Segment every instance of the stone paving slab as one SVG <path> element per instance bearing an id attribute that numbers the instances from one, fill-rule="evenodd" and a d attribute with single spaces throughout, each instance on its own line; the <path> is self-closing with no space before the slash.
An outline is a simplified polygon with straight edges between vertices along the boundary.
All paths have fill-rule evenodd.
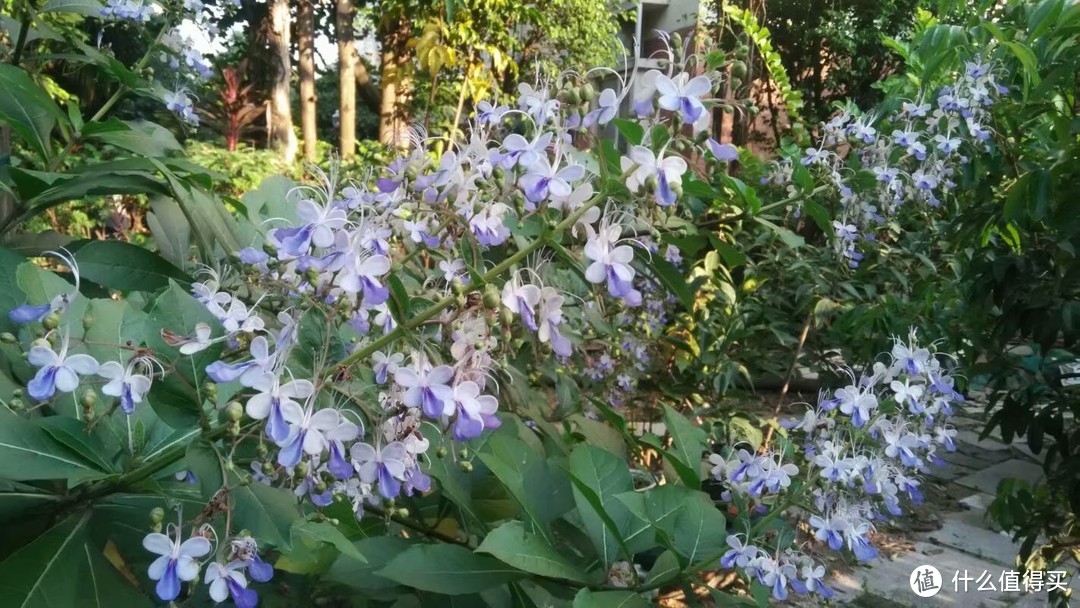
<path id="1" fill-rule="evenodd" d="M 1016 554 L 1019 550 L 1019 545 L 1014 543 L 1009 536 L 1000 534 L 982 526 L 981 516 L 977 516 L 974 526 L 960 514 L 951 514 L 944 521 L 941 529 L 927 534 L 930 541 L 999 564 L 1004 567 L 1013 567 Z"/>
<path id="2" fill-rule="evenodd" d="M 991 437 L 984 439 L 979 439 L 980 433 L 969 429 L 959 429 L 956 436 L 956 440 L 976 447 L 984 450 L 995 451 L 1008 451 L 1010 446 Z"/>
<path id="3" fill-rule="evenodd" d="M 977 510 L 985 511 L 993 501 L 996 498 L 994 494 L 980 492 L 959 500 L 960 503 L 972 510 Z"/>
<path id="4" fill-rule="evenodd" d="M 996 495 L 998 483 L 1002 480 L 1008 478 L 1014 478 L 1023 479 L 1033 483 L 1041 479 L 1043 475 L 1041 467 L 1029 461 L 1016 459 L 1012 459 L 991 466 L 987 468 L 957 479 L 955 484 L 990 494 Z"/>
<path id="5" fill-rule="evenodd" d="M 967 572 L 969 576 L 978 577 L 985 571 L 991 575 L 997 587 L 997 578 L 1005 568 L 999 564 L 978 558 L 960 551 L 927 543 L 916 543 L 914 551 L 876 562 L 871 568 L 860 568 L 849 574 L 835 574 L 828 583 L 835 588 L 843 591 L 846 597 L 864 595 L 857 603 L 862 606 L 874 606 L 875 598 L 883 598 L 900 606 L 915 608 L 999 608 L 1020 599 L 1020 594 L 995 591 L 978 591 L 974 582 L 970 583 L 967 593 L 963 592 L 963 582 L 958 580 L 958 587 L 954 589 L 953 574 Z M 911 573 L 917 568 L 925 565 L 931 565 L 938 569 L 943 578 L 943 588 L 936 596 L 929 598 L 919 598 L 912 590 L 909 583 Z"/>
<path id="6" fill-rule="evenodd" d="M 959 465 L 971 469 L 981 469 L 991 465 L 1008 459 L 1008 454 L 1005 452 L 988 452 L 971 446 L 966 452 L 973 452 L 974 455 L 960 451 L 948 452 L 947 451 L 936 454 L 948 463 Z M 964 443 L 957 447 L 964 447 Z"/>

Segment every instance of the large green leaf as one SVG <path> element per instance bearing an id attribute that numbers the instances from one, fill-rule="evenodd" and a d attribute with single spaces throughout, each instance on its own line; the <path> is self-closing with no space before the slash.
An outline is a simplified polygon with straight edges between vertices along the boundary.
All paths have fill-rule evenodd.
<path id="1" fill-rule="evenodd" d="M 525 573 L 513 568 L 494 558 L 477 554 L 459 545 L 442 544 L 438 545 L 418 545 L 411 547 L 392 560 L 375 574 L 409 587 L 440 594 L 455 595 L 474 593 L 495 587 L 524 577 Z"/>
<path id="2" fill-rule="evenodd" d="M 535 528 L 546 537 L 549 522 L 573 507 L 572 495 L 569 481 L 564 472 L 557 469 L 541 454 L 524 442 L 511 436 L 506 432 L 499 431 L 492 435 L 478 454 L 479 458 L 511 493 Z M 504 427 L 513 431 L 513 426 L 508 424 Z"/>
<path id="3" fill-rule="evenodd" d="M 195 475 L 200 492 L 204 500 L 209 501 L 224 485 L 225 472 L 221 456 L 215 446 L 205 439 L 200 437 L 188 444 L 185 454 L 187 468 Z"/>
<path id="4" fill-rule="evenodd" d="M 191 227 L 183 212 L 174 199 L 158 196 L 151 198 L 150 203 L 152 211 L 146 217 L 147 224 L 153 236 L 161 256 L 179 268 L 184 268 L 188 262 L 188 257 L 191 247 Z"/>
<path id="5" fill-rule="evenodd" d="M 0 478 L 8 480 L 19 481 L 78 478 L 96 470 L 38 426 L 11 413 L 7 410 L 0 408 Z"/>
<path id="6" fill-rule="evenodd" d="M 541 536 L 529 533 L 521 522 L 511 521 L 490 532 L 476 551 L 482 553 L 487 553 L 507 564 L 529 573 L 588 584 L 596 581 L 597 576 L 590 576 L 583 567 L 570 561 L 566 556 L 555 549 Z"/>
<path id="7" fill-rule="evenodd" d="M 671 484 L 655 488 L 646 494 L 644 504 L 645 514 L 655 527 L 664 544 L 686 559 L 686 563 L 692 565 L 707 559 L 716 558 L 726 547 L 726 520 L 707 494 Z"/>
<path id="8" fill-rule="evenodd" d="M 90 240 L 73 242 L 68 249 L 74 252 L 82 277 L 104 287 L 124 292 L 137 291 L 153 292 L 168 287 L 170 279 L 189 286 L 192 282 L 191 277 L 162 257 L 142 247 L 126 242 L 114 240 Z"/>
<path id="9" fill-rule="evenodd" d="M 573 608 L 647 608 L 653 605 L 641 595 L 630 591 L 609 591 L 597 592 L 582 588 L 575 597 L 573 603 Z"/>
<path id="10" fill-rule="evenodd" d="M 29 544 L 14 553 L 0 564 L 0 592 L 3 596 L 5 606 L 24 608 L 48 608 L 66 606 L 113 607 L 118 606 L 150 606 L 148 598 L 122 579 L 97 546 L 91 542 L 88 527 L 92 511 L 88 510 L 68 517 Z"/>
<path id="11" fill-rule="evenodd" d="M 39 488 L 30 485 L 7 481 L 0 481 L 0 521 L 9 519 L 24 512 L 58 501 L 59 496 L 45 493 Z"/>
<path id="12" fill-rule="evenodd" d="M 356 562 L 366 563 L 366 559 L 353 543 L 335 526 L 328 522 L 297 521 L 292 527 L 292 536 L 294 543 L 298 539 L 331 545 L 348 558 Z"/>
<path id="13" fill-rule="evenodd" d="M 681 414 L 669 406 L 664 405 L 664 419 L 667 430 L 672 435 L 673 447 L 668 454 L 677 458 L 684 467 L 678 467 L 677 471 L 685 484 L 695 489 L 700 488 L 700 473 L 703 453 L 707 435 L 705 431 L 691 422 Z"/>
<path id="14" fill-rule="evenodd" d="M 633 490 L 633 482 L 626 462 L 602 448 L 589 445 L 580 445 L 572 452 L 569 463 L 575 501 L 590 538 L 606 567 L 616 560 L 620 551 L 633 554 L 651 547 L 652 539 L 642 532 L 649 526 L 614 496 Z"/>
<path id="15" fill-rule="evenodd" d="M 88 123 L 82 130 L 83 135 L 91 137 L 141 156 L 152 157 L 162 157 L 174 152 L 181 152 L 183 148 L 172 133 L 160 125 L 146 120 L 123 121 L 113 117 L 103 123 Z M 73 1 L 93 2 L 97 0 L 53 0 L 57 1 Z"/>
<path id="16" fill-rule="evenodd" d="M 44 90 L 31 79 L 27 72 L 20 68 L 6 64 L 0 64 L 0 121 L 7 124 L 28 143 L 30 147 L 44 159 L 51 157 L 50 142 L 50 135 L 57 122 L 66 120 L 65 115 Z"/>
<path id="17" fill-rule="evenodd" d="M 56 13 L 70 13 L 93 17 L 101 17 L 101 11 L 104 6 L 99 0 L 47 0 L 44 5 L 40 10 L 41 13 L 55 12 Z"/>
<path id="18" fill-rule="evenodd" d="M 375 573 L 413 545 L 416 541 L 394 536 L 375 536 L 355 542 L 356 550 L 366 558 L 366 563 L 353 559 L 344 552 L 334 563 L 324 577 L 324 579 L 366 591 L 377 591 L 395 587 L 399 584 Z"/>
<path id="19" fill-rule="evenodd" d="M 101 423 L 96 428 L 96 432 L 88 432 L 86 423 L 67 416 L 50 416 L 39 420 L 37 424 L 47 432 L 51 437 L 94 465 L 103 472 L 115 472 L 113 461 L 114 453 L 109 450 L 101 437 Z"/>
<path id="20" fill-rule="evenodd" d="M 230 484 L 232 488 L 234 509 L 233 514 L 234 525 L 239 529 L 248 529 L 255 538 L 264 539 L 273 546 L 286 548 L 291 546 L 292 524 L 300 517 L 295 496 L 289 490 L 256 483 L 240 486 L 238 478 L 230 474 Z"/>

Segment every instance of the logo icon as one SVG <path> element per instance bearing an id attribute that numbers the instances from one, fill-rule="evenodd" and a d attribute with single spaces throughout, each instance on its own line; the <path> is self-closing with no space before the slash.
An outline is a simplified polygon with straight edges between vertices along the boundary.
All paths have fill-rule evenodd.
<path id="1" fill-rule="evenodd" d="M 924 598 L 933 597 L 940 591 L 943 580 L 941 574 L 935 567 L 928 565 L 920 565 L 914 569 L 910 576 L 909 583 L 912 590 L 917 596 Z"/>

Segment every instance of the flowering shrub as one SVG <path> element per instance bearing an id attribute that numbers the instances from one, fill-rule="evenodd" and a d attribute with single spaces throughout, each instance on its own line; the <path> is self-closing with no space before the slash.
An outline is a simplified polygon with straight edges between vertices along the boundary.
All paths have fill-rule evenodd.
<path id="1" fill-rule="evenodd" d="M 724 57 L 689 54 L 676 40 L 661 69 L 644 74 L 632 101 L 637 121 L 613 118 L 631 83 L 598 92 L 578 75 L 522 87 L 513 105 L 483 104 L 466 138 L 435 159 L 427 152 L 433 139 L 417 130 L 410 150 L 378 173 L 345 180 L 333 166 L 313 185 L 270 184 L 245 197 L 238 230 L 248 244 L 220 260 L 208 254 L 195 278 L 155 256 L 110 271 L 84 249 L 53 254 L 75 284 L 9 255 L 5 261 L 7 397 L 0 474 L 12 484 L 12 515 L 27 519 L 42 534 L 0 563 L 0 579 L 27 605 L 51 601 L 57 569 L 32 557 L 52 552 L 83 573 L 102 573 L 115 597 L 143 589 L 162 601 L 226 601 L 253 607 L 260 593 L 335 594 L 343 586 L 375 601 L 455 595 L 591 605 L 646 605 L 643 595 L 715 567 L 735 569 L 780 600 L 791 591 L 829 596 L 822 565 L 795 549 L 808 537 L 867 561 L 875 556 L 869 535 L 875 518 L 901 513 L 901 495 L 918 501 L 918 474 L 951 444 L 950 405 L 960 399 L 936 357 L 912 337 L 811 409 L 779 447 L 748 445 L 709 456 L 713 476 L 726 487 L 718 505 L 702 490 L 707 434 L 670 406 L 663 409 L 671 443 L 635 436 L 614 407 L 632 399 L 666 315 L 693 300 L 674 238 L 689 230 L 694 198 L 747 190 L 724 169 L 738 151 L 704 137 Z M 624 155 L 605 139 L 588 151 L 574 144 L 596 140 L 596 129 L 614 121 L 631 145 Z M 628 456 L 655 449 L 667 472 L 641 472 L 636 486 Z M 92 275 L 95 283 L 127 293 L 124 299 L 88 299 L 84 280 Z M 97 577 L 79 576 L 63 585 L 75 598 Z M 321 584 L 258 585 L 318 573 Z M 649 553 L 657 556 L 647 572 L 634 566 Z M 602 391 L 583 401 L 579 382 Z M 43 505 L 52 514 L 44 522 L 32 516 Z M 546 394 L 552 386 L 559 406 L 552 408 Z"/>

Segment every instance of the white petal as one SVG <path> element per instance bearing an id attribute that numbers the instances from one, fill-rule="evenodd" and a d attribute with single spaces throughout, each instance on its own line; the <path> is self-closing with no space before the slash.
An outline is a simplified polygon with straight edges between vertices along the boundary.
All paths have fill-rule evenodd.
<path id="1" fill-rule="evenodd" d="M 164 574 L 171 557 L 168 555 L 162 555 L 154 560 L 148 568 L 148 575 L 151 580 L 159 580 Z"/>
<path id="2" fill-rule="evenodd" d="M 174 545 L 172 540 L 164 534 L 158 533 L 151 533 L 144 537 L 143 542 L 143 547 L 147 550 L 158 555 L 167 556 L 171 555 Z"/>
<path id="3" fill-rule="evenodd" d="M 56 353 L 48 347 L 42 346 L 33 346 L 28 353 L 28 362 L 37 367 L 42 367 L 54 364 L 58 357 Z"/>
<path id="4" fill-rule="evenodd" d="M 61 392 L 72 392 L 79 386 L 79 380 L 77 374 L 71 369 L 65 366 L 57 367 L 55 378 L 55 385 L 57 390 Z"/>
<path id="5" fill-rule="evenodd" d="M 193 557 L 202 557 L 208 554 L 212 548 L 210 543 L 205 537 L 197 536 L 186 540 L 180 545 L 179 554 Z"/>

